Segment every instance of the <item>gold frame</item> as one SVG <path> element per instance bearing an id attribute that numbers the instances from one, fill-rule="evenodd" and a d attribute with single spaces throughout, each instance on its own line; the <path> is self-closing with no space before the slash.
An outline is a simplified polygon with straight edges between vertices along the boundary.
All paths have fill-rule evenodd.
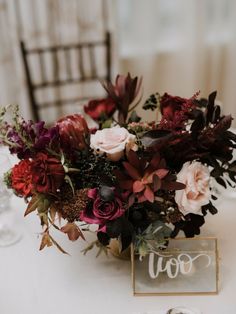
<path id="1" fill-rule="evenodd" d="M 132 274 L 131 279 L 132 277 L 132 283 L 133 295 L 136 296 L 181 296 L 185 295 L 189 296 L 200 295 L 217 295 L 219 292 L 219 256 L 218 245 L 218 241 L 216 237 L 200 237 L 188 238 L 180 237 L 175 239 L 170 239 L 174 241 L 183 240 L 212 240 L 216 241 L 215 242 L 215 249 L 216 269 L 216 290 L 211 292 L 162 292 L 164 293 L 158 292 L 149 293 L 141 292 L 136 292 L 135 289 L 135 263 L 134 256 L 135 258 L 133 243 L 131 246 L 131 270 Z"/>

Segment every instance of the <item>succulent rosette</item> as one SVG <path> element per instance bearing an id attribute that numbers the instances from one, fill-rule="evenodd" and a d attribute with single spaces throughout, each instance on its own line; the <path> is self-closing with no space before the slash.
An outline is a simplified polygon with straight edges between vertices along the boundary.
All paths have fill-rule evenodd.
<path id="1" fill-rule="evenodd" d="M 63 117 L 57 121 L 53 127 L 47 127 L 44 121 L 26 121 L 20 116 L 18 107 L 11 106 L 0 109 L 0 144 L 8 146 L 12 154 L 16 154 L 20 160 L 5 176 L 6 185 L 13 190 L 17 196 L 25 198 L 28 203 L 25 215 L 34 212 L 39 216 L 43 231 L 40 249 L 54 245 L 64 253 L 66 253 L 51 235 L 52 228 L 67 235 L 70 240 L 84 239 L 90 224 L 97 224 L 97 239 L 85 251 L 94 246 L 98 247 L 100 252 L 109 248 L 110 239 L 114 238 L 118 239 L 123 250 L 133 243 L 142 257 L 153 247 L 163 249 L 168 244 L 168 239 L 177 236 L 179 231 L 183 231 L 187 238 L 200 234 L 202 226 L 207 219 L 208 213 L 217 214 L 217 209 L 214 202 L 218 196 L 211 187 L 212 181 L 223 186 L 236 186 L 236 164 L 233 160 L 233 151 L 236 146 L 236 135 L 230 131 L 232 120 L 231 115 L 223 115 L 220 108 L 215 102 L 216 92 L 211 93 L 207 99 L 200 99 L 198 93 L 189 98 L 156 93 L 152 94 L 143 104 L 143 110 L 158 111 L 153 116 L 159 119 L 152 121 L 143 121 L 134 110 L 141 100 L 142 78 L 127 75 L 118 75 L 114 83 L 108 81 L 103 84 L 107 93 L 103 99 L 93 99 L 84 106 L 84 111 L 98 124 L 98 129 L 90 130 L 84 117 L 77 113 Z M 65 225 L 61 226 L 57 222 L 64 218 Z M 12 121 L 9 121 L 8 111 L 12 113 Z"/>

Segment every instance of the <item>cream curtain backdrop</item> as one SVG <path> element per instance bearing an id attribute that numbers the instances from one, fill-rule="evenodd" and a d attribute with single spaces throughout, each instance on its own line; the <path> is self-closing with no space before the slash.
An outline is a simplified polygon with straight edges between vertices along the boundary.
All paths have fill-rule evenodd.
<path id="1" fill-rule="evenodd" d="M 223 104 L 223 111 L 232 113 L 236 119 L 236 1 L 231 0 L 118 0 L 120 47 L 120 65 L 123 72 L 130 71 L 135 74 L 144 75 L 144 98 L 153 92 L 158 91 L 162 93 L 166 91 L 173 94 L 189 97 L 199 90 L 204 98 L 213 90 L 218 90 L 218 98 Z"/>
<path id="2" fill-rule="evenodd" d="M 75 43 L 79 41 L 87 41 L 95 39 L 99 40 L 104 37 L 104 31 L 108 30 L 112 31 L 110 19 L 111 14 L 109 2 L 105 0 L 22 0 L 0 0 L 0 84 L 1 88 L 0 99 L 0 104 L 5 105 L 9 103 L 18 103 L 24 116 L 30 119 L 31 115 L 25 81 L 25 74 L 22 67 L 22 61 L 19 48 L 19 40 L 23 39 L 29 47 L 41 47 L 56 44 Z M 65 96 L 73 98 L 73 94 L 79 91 L 65 90 L 58 88 L 55 92 L 59 98 Z M 99 85 L 89 87 L 93 90 L 97 90 L 98 94 L 103 93 L 103 88 Z M 54 91 L 49 91 L 42 93 L 41 98 L 53 96 Z M 52 120 L 62 112 L 47 112 L 46 114 L 50 116 Z M 52 75 L 52 70 L 48 61 L 47 76 Z M 80 94 L 88 94 L 89 91 L 84 86 L 83 90 L 79 90 Z M 38 64 L 33 62 L 34 69 L 37 71 Z M 73 108 L 69 111 L 76 111 Z"/>
<path id="3" fill-rule="evenodd" d="M 222 101 L 225 112 L 230 112 L 236 117 L 236 20 L 236 1 L 231 0 L 88 0 L 0 0 L 0 81 L 1 87 L 0 104 L 19 103 L 25 117 L 30 117 L 24 72 L 22 68 L 22 61 L 19 52 L 19 39 L 23 39 L 32 46 L 59 43 L 68 43 L 83 39 L 87 40 L 102 35 L 105 28 L 111 29 L 115 46 L 118 42 L 118 50 L 114 49 L 114 54 L 119 53 L 119 58 L 112 59 L 121 61 L 119 72 L 131 71 L 133 75 L 138 74 L 144 76 L 144 98 L 156 91 L 173 93 L 188 97 L 194 94 L 197 90 L 201 90 L 201 95 L 206 96 L 213 90 L 218 90 L 218 98 Z M 60 89 L 56 92 L 60 95 L 66 93 Z M 114 73 L 118 71 L 116 65 Z"/>

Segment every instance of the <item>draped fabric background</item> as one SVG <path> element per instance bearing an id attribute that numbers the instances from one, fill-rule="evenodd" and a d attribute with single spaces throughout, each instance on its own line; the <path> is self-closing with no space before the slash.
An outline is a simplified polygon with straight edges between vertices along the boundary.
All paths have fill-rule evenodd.
<path id="1" fill-rule="evenodd" d="M 142 74 L 144 78 L 144 97 L 148 97 L 150 93 L 157 91 L 162 93 L 166 91 L 173 94 L 189 97 L 199 90 L 204 98 L 213 90 L 218 90 L 218 99 L 222 102 L 223 110 L 232 113 L 236 118 L 236 1 L 229 0 L 125 0 L 120 0 L 118 5 L 120 37 L 120 65 L 124 72 L 128 70 L 134 73 Z"/>
<path id="2" fill-rule="evenodd" d="M 0 0 L 0 104 L 19 103 L 24 115 L 30 117 L 27 95 L 25 85 L 25 77 L 22 68 L 22 62 L 19 52 L 19 39 L 23 39 L 32 46 L 36 46 L 75 42 L 79 40 L 87 40 L 101 36 L 105 29 L 112 30 L 115 60 L 119 61 L 119 69 L 115 66 L 114 73 L 118 71 L 125 73 L 130 70 L 133 75 L 139 74 L 144 76 L 144 98 L 154 91 L 173 93 L 189 97 L 200 89 L 202 97 L 214 90 L 218 90 L 218 98 L 222 101 L 224 110 L 236 116 L 236 1 L 230 0 L 85 0 Z M 67 92 L 60 89 L 56 91 L 59 96 Z M 96 86 L 90 90 L 99 89 L 99 93 L 101 88 Z"/>
<path id="3" fill-rule="evenodd" d="M 19 40 L 23 39 L 28 47 L 45 47 L 56 44 L 65 44 L 76 43 L 80 41 L 98 40 L 104 38 L 104 30 L 110 30 L 109 11 L 109 3 L 105 0 L 33 0 L 0 0 L 0 84 L 1 88 L 0 99 L 0 104 L 3 105 L 10 103 L 18 103 L 25 117 L 30 118 L 31 114 L 29 107 L 27 92 L 25 82 L 25 74 L 22 67 L 22 61 L 19 48 Z M 62 87 L 52 91 L 44 91 L 40 96 L 42 100 L 46 94 L 57 93 L 58 98 L 65 96 L 72 98 L 74 91 L 70 90 L 66 90 Z M 90 86 L 93 96 L 94 90 L 98 90 L 98 96 L 103 90 L 99 83 L 95 86 Z M 78 91 L 81 95 L 89 93 L 84 86 Z M 47 76 L 50 77 L 52 70 L 48 61 Z M 32 62 L 36 75 L 38 64 L 33 59 Z M 62 114 L 58 111 L 55 115 Z M 54 112 L 46 112 L 50 115 Z"/>

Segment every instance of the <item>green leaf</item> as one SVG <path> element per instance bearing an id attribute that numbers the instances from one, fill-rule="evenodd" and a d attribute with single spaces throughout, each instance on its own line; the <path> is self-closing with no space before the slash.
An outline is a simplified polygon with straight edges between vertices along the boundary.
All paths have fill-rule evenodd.
<path id="1" fill-rule="evenodd" d="M 151 110 L 153 111 L 158 108 L 160 101 L 160 95 L 158 93 L 154 94 L 150 95 L 150 96 L 145 102 L 143 106 L 143 109 L 146 110 Z"/>
<path id="2" fill-rule="evenodd" d="M 135 110 L 133 111 L 132 112 L 130 116 L 128 121 L 129 123 L 136 122 L 140 122 L 141 119 L 137 114 Z"/>
<path id="3" fill-rule="evenodd" d="M 159 220 L 149 225 L 143 233 L 136 236 L 135 243 L 135 250 L 139 252 L 141 256 L 145 256 L 150 250 L 158 250 L 162 248 L 166 247 L 166 245 L 168 238 L 170 238 L 172 231 L 166 224 Z"/>
<path id="4" fill-rule="evenodd" d="M 106 128 L 110 128 L 112 123 L 112 119 L 110 119 L 106 120 L 106 121 L 102 123 L 102 129 Z"/>

